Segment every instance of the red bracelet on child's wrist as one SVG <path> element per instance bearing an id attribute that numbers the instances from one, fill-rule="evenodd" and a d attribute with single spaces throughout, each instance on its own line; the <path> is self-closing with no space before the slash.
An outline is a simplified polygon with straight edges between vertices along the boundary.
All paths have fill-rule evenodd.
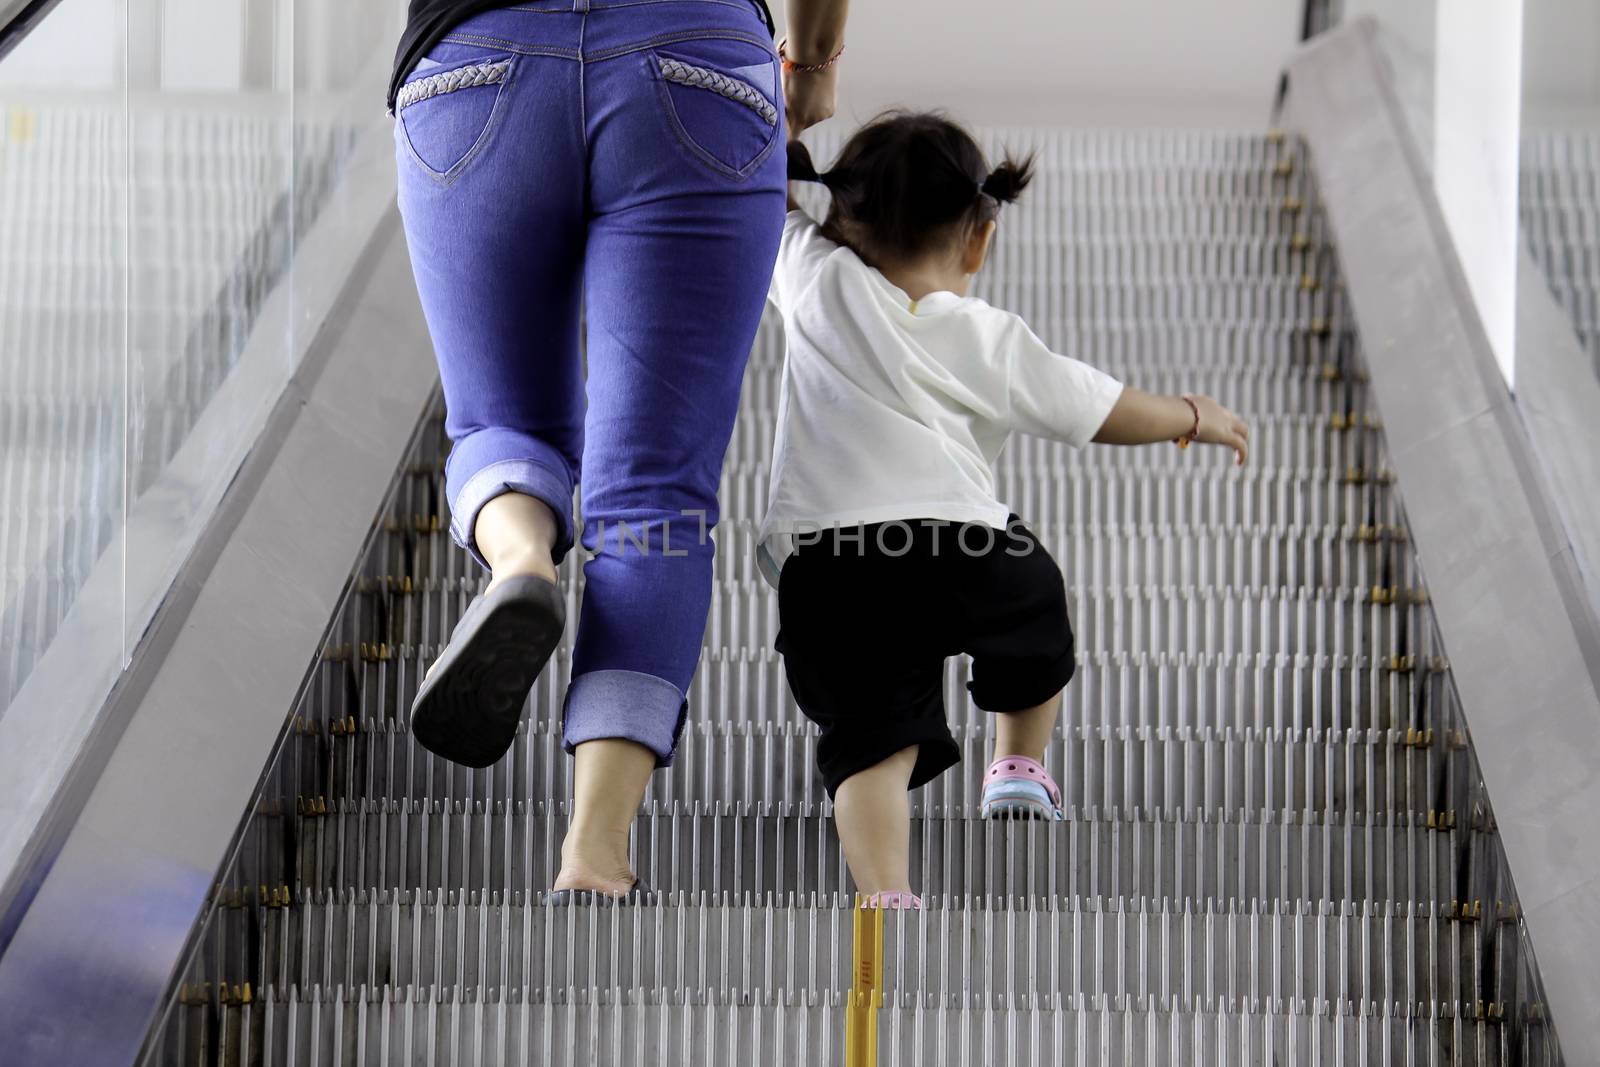
<path id="1" fill-rule="evenodd" d="M 1190 408 L 1194 416 L 1193 426 L 1188 434 L 1175 440 L 1180 450 L 1187 448 L 1189 444 L 1199 439 L 1200 433 L 1200 416 L 1197 404 L 1191 394 L 1184 394 L 1180 397 Z"/>

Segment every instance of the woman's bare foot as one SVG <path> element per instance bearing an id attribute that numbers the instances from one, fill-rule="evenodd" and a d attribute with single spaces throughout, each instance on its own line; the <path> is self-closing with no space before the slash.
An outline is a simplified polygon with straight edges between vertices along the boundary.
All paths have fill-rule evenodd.
<path id="1" fill-rule="evenodd" d="M 567 860 L 564 855 L 562 868 L 551 889 L 558 891 L 563 890 L 587 891 L 619 896 L 627 894 L 634 886 L 636 878 L 625 859 L 619 864 L 612 862 L 604 866 L 591 866 L 580 860 Z"/>
<path id="2" fill-rule="evenodd" d="M 562 866 L 552 888 L 556 890 L 580 890 L 622 895 L 632 890 L 636 879 L 629 860 L 630 832 L 651 773 L 655 770 L 656 753 L 641 745 L 621 739 L 603 739 L 580 744 L 576 747 L 573 817 L 562 846 Z"/>

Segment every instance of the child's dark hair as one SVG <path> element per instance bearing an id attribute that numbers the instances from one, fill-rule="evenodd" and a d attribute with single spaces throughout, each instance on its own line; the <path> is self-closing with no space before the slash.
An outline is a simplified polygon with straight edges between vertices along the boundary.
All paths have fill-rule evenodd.
<path id="1" fill-rule="evenodd" d="M 821 181 L 833 196 L 823 230 L 871 262 L 916 257 L 951 239 L 952 227 L 964 232 L 996 216 L 1000 205 L 1014 201 L 1032 179 L 1033 155 L 1016 160 L 1008 156 L 991 171 L 977 143 L 966 131 L 940 114 L 894 111 L 881 114 L 852 135 L 829 170 L 818 173 L 804 144 L 793 140 L 788 147 L 788 176 L 795 181 Z"/>

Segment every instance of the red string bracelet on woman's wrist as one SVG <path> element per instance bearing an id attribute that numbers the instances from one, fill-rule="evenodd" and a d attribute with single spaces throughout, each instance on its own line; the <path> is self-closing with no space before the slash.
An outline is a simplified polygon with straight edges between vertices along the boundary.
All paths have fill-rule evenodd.
<path id="1" fill-rule="evenodd" d="M 1194 416 L 1193 426 L 1188 434 L 1175 440 L 1180 450 L 1187 448 L 1189 444 L 1199 439 L 1200 429 L 1200 416 L 1198 407 L 1191 395 L 1185 394 L 1180 397 L 1190 408 Z"/>
<path id="2" fill-rule="evenodd" d="M 845 50 L 843 45 L 830 57 L 826 61 L 816 64 L 803 64 L 797 63 L 788 58 L 786 52 L 787 39 L 779 42 L 777 50 L 782 68 L 785 73 L 810 73 L 823 71 L 833 66 L 840 58 Z"/>

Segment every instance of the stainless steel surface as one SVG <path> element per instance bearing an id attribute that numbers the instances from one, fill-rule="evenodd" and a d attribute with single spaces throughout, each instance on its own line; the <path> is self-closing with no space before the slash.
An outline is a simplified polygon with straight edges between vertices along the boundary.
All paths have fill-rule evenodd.
<path id="1" fill-rule="evenodd" d="M 1570 321 L 1553 298 L 1545 279 L 1526 250 L 1520 260 L 1517 313 L 1518 384 L 1516 404 L 1547 482 L 1569 546 L 1570 563 L 1587 594 L 1590 610 L 1600 616 L 1600 423 L 1592 415 L 1600 409 L 1600 344 L 1596 345 L 1593 363 L 1584 351 Z M 1600 659 L 1600 649 L 1588 649 L 1590 660 Z"/>
<path id="2" fill-rule="evenodd" d="M 1413 539 L 1426 560 L 1429 589 L 1540 965 L 1553 1018 L 1572 1063 L 1600 1058 L 1600 1002 L 1593 997 L 1600 949 L 1600 842 L 1591 825 L 1600 792 L 1593 756 L 1600 748 L 1600 701 L 1592 617 L 1573 590 L 1566 541 L 1523 437 L 1521 422 L 1495 367 L 1415 146 L 1410 142 L 1385 66 L 1378 60 L 1370 22 L 1359 22 L 1306 47 L 1290 67 L 1289 115 L 1306 135 L 1344 267 L 1349 296 L 1368 351 L 1373 404 L 1383 417 L 1390 458 L 1403 486 Z"/>
<path id="3" fill-rule="evenodd" d="M 1069 448 L 1019 439 L 997 465 L 1002 494 L 1037 527 L 1065 570 L 1082 654 L 1051 756 L 1072 809 L 1065 825 L 983 823 L 975 810 L 989 726 L 965 695 L 966 663 L 952 662 L 945 693 L 965 754 L 960 769 L 914 797 L 913 872 L 930 910 L 888 917 L 889 1004 L 879 1034 L 883 1063 L 1558 1063 L 1491 810 L 1439 631 L 1392 457 L 1307 161 L 1294 142 L 1265 137 L 1008 130 L 984 138 L 1041 150 L 1041 178 L 1007 219 L 981 294 L 1024 315 L 1047 341 L 1147 387 L 1211 389 L 1252 419 L 1257 452 L 1246 471 L 1197 452 Z M 418 678 L 482 579 L 446 536 L 437 418 L 403 461 L 379 527 L 211 895 L 145 1062 L 156 1064 L 814 1063 L 838 1061 L 851 915 L 841 854 L 811 763 L 815 735 L 792 708 L 772 646 L 777 602 L 753 572 L 750 539 L 764 501 L 782 338 L 769 320 L 753 353 L 723 484 L 715 594 L 680 763 L 654 781 L 633 842 L 639 871 L 663 893 L 636 907 L 548 903 L 571 782 L 557 734 L 569 644 L 536 686 L 513 753 L 483 772 L 445 765 L 411 743 L 404 716 Z M 583 577 L 573 558 L 562 581 L 575 615 Z"/>

